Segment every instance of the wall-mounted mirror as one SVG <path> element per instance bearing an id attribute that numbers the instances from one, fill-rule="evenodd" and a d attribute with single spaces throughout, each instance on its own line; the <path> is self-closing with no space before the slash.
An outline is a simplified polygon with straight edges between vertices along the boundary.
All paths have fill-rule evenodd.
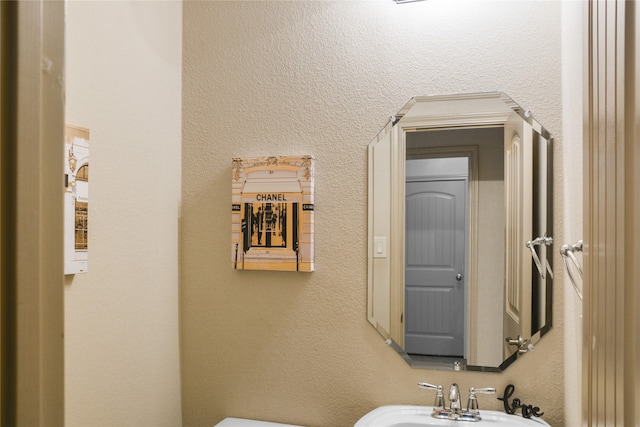
<path id="1" fill-rule="evenodd" d="M 492 93 L 413 97 L 369 145 L 368 265 L 368 320 L 413 367 L 500 371 L 531 349 L 552 326 L 552 198 L 552 139 L 546 130 L 504 93 Z"/>

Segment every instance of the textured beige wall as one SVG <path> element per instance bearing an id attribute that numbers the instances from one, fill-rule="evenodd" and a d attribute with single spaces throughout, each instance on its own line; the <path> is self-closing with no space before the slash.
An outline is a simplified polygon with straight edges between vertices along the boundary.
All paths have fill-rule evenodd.
<path id="1" fill-rule="evenodd" d="M 556 153 L 563 142 L 562 115 L 560 2 L 520 1 L 423 2 L 400 5 L 383 0 L 364 2 L 185 2 L 183 12 L 183 213 L 181 225 L 181 322 L 184 426 L 210 426 L 230 415 L 322 427 L 347 427 L 375 406 L 397 403 L 432 404 L 433 395 L 417 389 L 417 381 L 447 384 L 456 381 L 464 388 L 515 384 L 518 398 L 541 407 L 547 421 L 556 426 L 564 425 L 564 384 L 563 287 L 560 280 L 554 291 L 554 328 L 536 348 L 502 374 L 412 370 L 379 336 L 366 319 L 366 145 L 395 113 L 414 95 L 501 90 L 517 100 L 556 136 Z M 312 154 L 316 156 L 316 271 L 310 274 L 234 271 L 229 264 L 231 164 L 233 156 Z M 501 403 L 491 396 L 480 396 L 481 407 L 498 409 Z M 562 215 L 562 195 L 556 197 L 555 217 Z M 562 165 L 556 165 L 556 185 L 560 181 Z M 555 265 L 559 269 L 562 261 L 556 254 Z M 556 239 L 563 240 L 559 227 Z"/>
<path id="2" fill-rule="evenodd" d="M 178 231 L 181 184 L 181 55 L 182 5 L 178 2 L 87 2 L 69 1 L 67 5 L 67 121 L 90 129 L 89 273 L 68 277 L 65 288 L 66 420 L 67 426 L 181 426 L 178 300 Z"/>

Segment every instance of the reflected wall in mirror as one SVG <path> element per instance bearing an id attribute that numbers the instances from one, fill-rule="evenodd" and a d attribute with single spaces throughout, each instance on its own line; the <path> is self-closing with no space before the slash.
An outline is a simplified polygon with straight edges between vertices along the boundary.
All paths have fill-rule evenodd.
<path id="1" fill-rule="evenodd" d="M 530 115 L 502 93 L 414 97 L 369 144 L 368 320 L 413 367 L 500 371 L 527 351 L 551 328 L 552 247 L 552 141 L 550 135 Z"/>

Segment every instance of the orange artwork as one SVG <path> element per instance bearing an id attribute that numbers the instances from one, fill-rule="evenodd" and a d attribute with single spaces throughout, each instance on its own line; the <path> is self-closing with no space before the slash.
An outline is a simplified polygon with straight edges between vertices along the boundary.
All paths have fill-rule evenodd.
<path id="1" fill-rule="evenodd" d="M 65 150 L 64 154 L 65 184 L 65 213 L 64 226 L 65 274 L 87 273 L 88 269 L 88 214 L 89 210 L 88 195 L 89 173 L 89 129 L 65 124 Z"/>
<path id="2" fill-rule="evenodd" d="M 232 164 L 232 267 L 241 270 L 314 271 L 314 158 L 310 156 L 272 156 L 259 158 L 234 158 Z"/>

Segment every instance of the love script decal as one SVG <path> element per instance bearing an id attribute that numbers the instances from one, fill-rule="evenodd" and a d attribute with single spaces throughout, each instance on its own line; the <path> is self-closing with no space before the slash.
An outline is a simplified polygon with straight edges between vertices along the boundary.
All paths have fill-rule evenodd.
<path id="1" fill-rule="evenodd" d="M 511 405 L 509 402 L 510 397 L 512 396 L 515 390 L 515 386 L 513 384 L 509 384 L 505 389 L 503 396 L 497 399 L 503 401 L 505 412 L 509 414 L 515 414 L 516 410 L 521 408 L 522 416 L 525 418 L 530 418 L 533 416 L 540 417 L 545 414 L 541 411 L 539 407 L 522 403 L 519 398 L 513 398 Z"/>

